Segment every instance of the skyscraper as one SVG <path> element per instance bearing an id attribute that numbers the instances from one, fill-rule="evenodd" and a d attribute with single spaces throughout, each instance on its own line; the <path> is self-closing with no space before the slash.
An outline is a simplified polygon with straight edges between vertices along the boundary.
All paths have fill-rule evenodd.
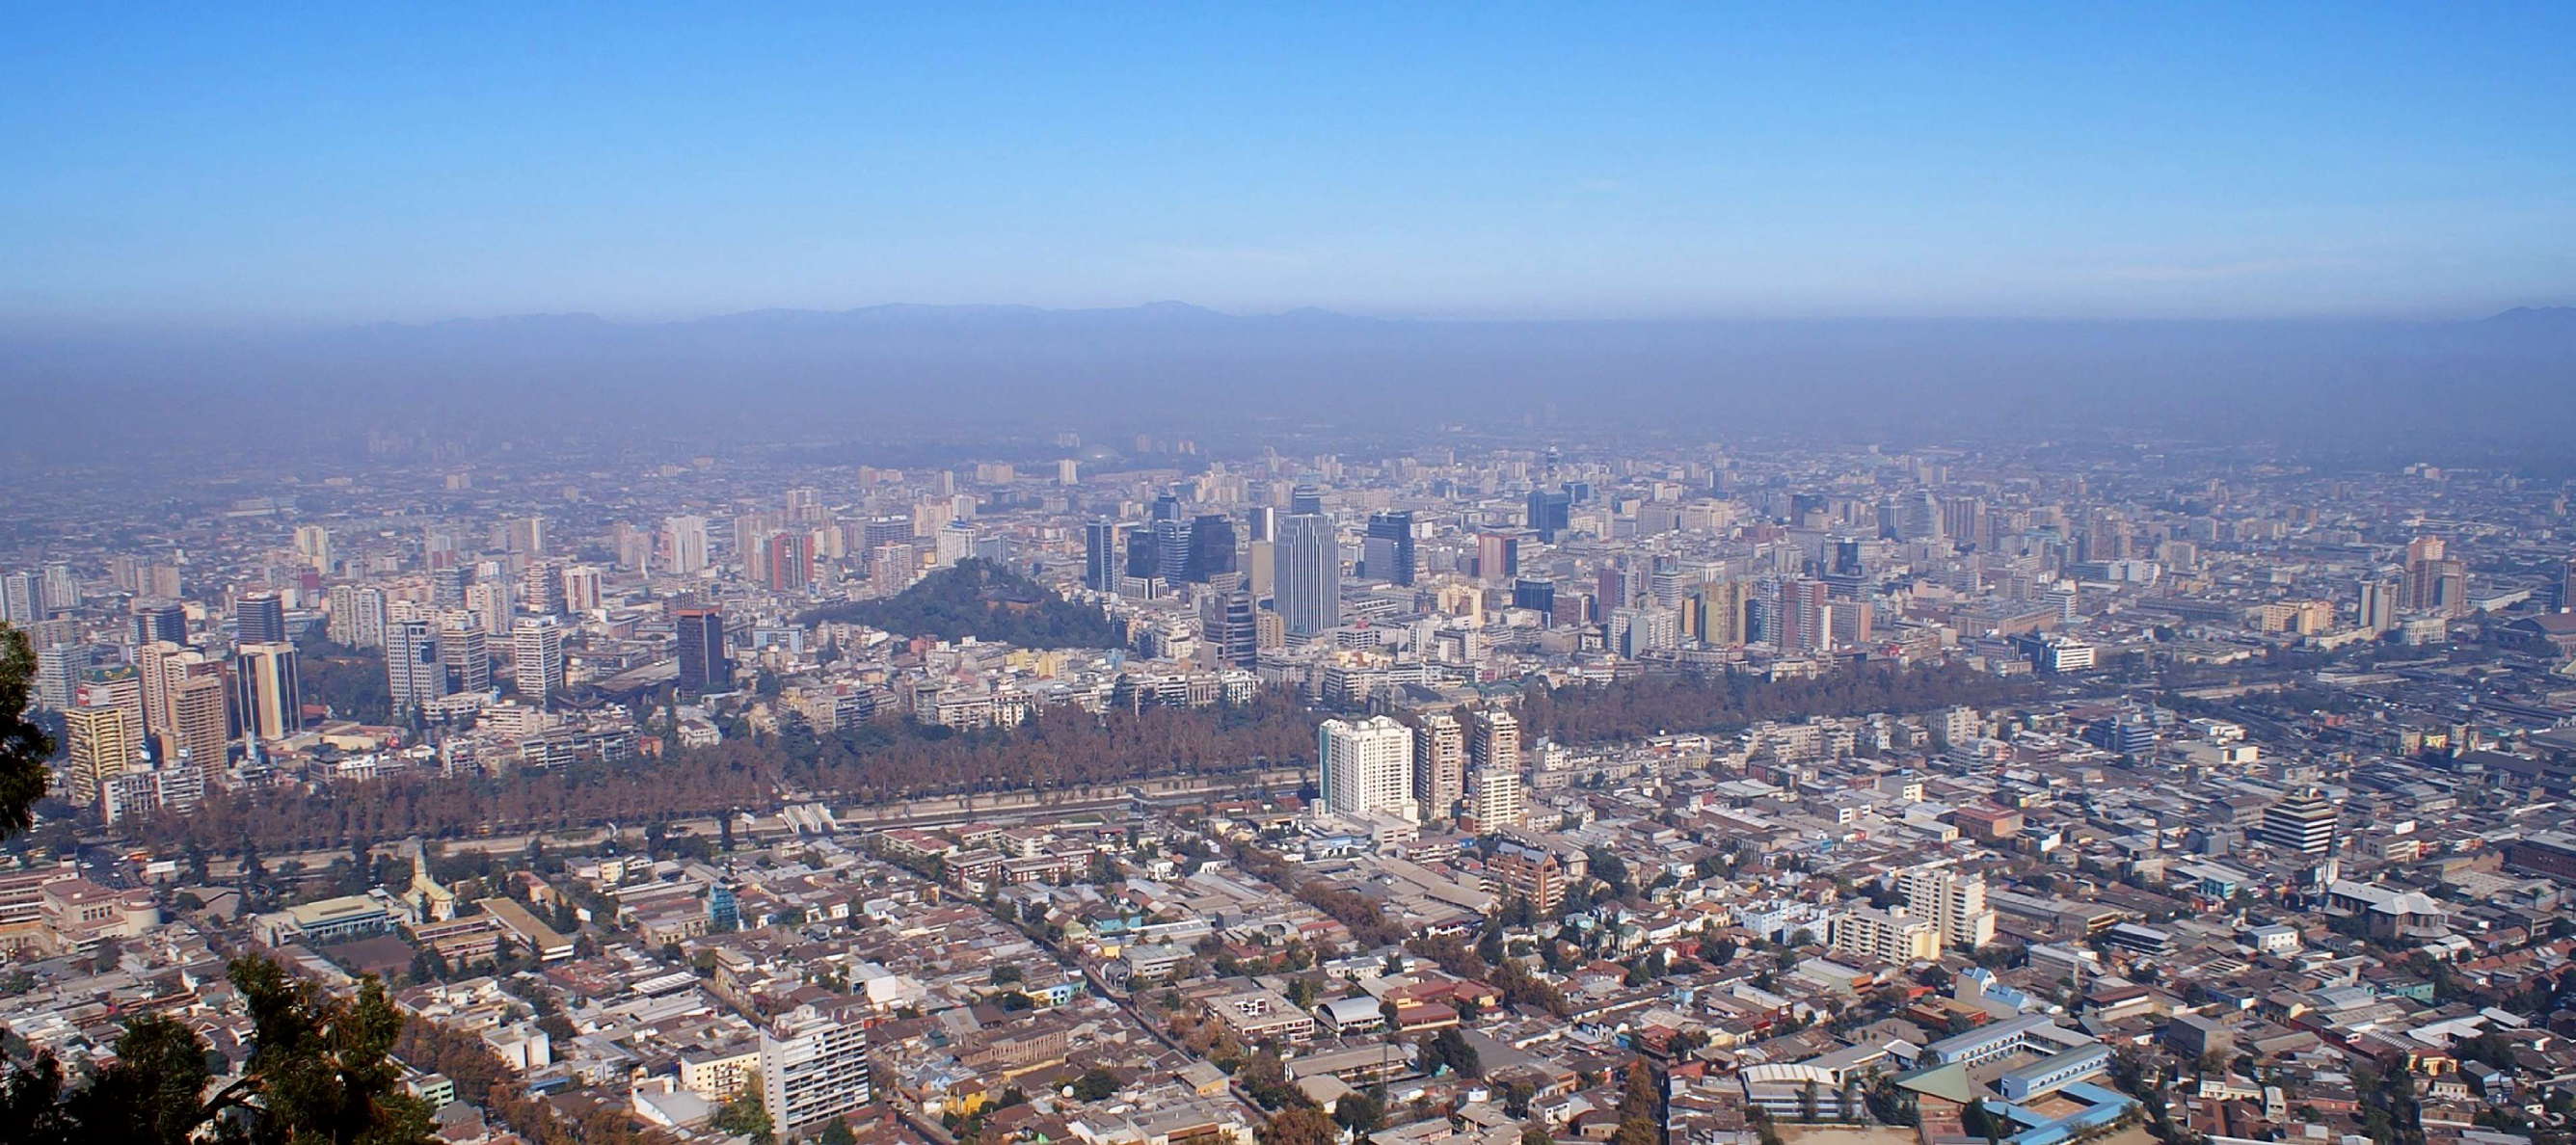
<path id="1" fill-rule="evenodd" d="M 1258 609 L 1241 573 L 1218 573 L 1197 600 L 1202 637 L 1219 665 L 1248 668 L 1256 661 Z"/>
<path id="2" fill-rule="evenodd" d="M 841 1020 L 809 1006 L 800 1006 L 761 1030 L 759 1042 L 759 1075 L 764 1107 L 779 1130 L 793 1132 L 842 1117 L 867 1105 L 872 1097 L 868 1030 L 861 1022 Z"/>
<path id="3" fill-rule="evenodd" d="M 1170 583 L 1189 579 L 1191 551 L 1191 526 L 1189 521 L 1176 517 L 1158 517 L 1150 522 L 1154 558 L 1152 575 Z"/>
<path id="4" fill-rule="evenodd" d="M 1324 513 L 1321 490 L 1315 485 L 1308 483 L 1299 483 L 1291 489 L 1289 515 L 1320 515 Z"/>
<path id="5" fill-rule="evenodd" d="M 280 740 L 302 731 L 299 670 L 296 646 L 282 641 L 241 645 L 235 656 L 237 722 L 244 736 L 261 741 Z"/>
<path id="6" fill-rule="evenodd" d="M 674 612 L 678 667 L 677 688 L 682 693 L 691 695 L 730 688 L 731 665 L 726 655 L 724 616 L 720 610 L 712 608 L 682 608 Z"/>
<path id="7" fill-rule="evenodd" d="M 1237 572 L 1236 534 L 1231 518 L 1221 512 L 1197 515 L 1189 524 L 1187 556 L 1183 578 L 1197 583 L 1210 583 L 1218 576 Z"/>
<path id="8" fill-rule="evenodd" d="M 1711 647 L 1739 646 L 1748 642 L 1750 628 L 1749 615 L 1753 599 L 1752 582 L 1739 580 L 1704 583 L 1698 590 L 1698 629 L 1700 642 Z"/>
<path id="9" fill-rule="evenodd" d="M 1570 515 L 1573 496 L 1567 491 L 1532 490 L 1529 495 L 1527 505 L 1527 524 L 1542 543 L 1553 543 L 1559 535 L 1570 527 Z"/>
<path id="10" fill-rule="evenodd" d="M 1330 518 L 1316 513 L 1291 514 L 1280 522 L 1280 536 L 1274 556 L 1275 605 L 1290 636 L 1311 636 L 1340 625 L 1339 544 Z"/>
<path id="11" fill-rule="evenodd" d="M 1090 522 L 1085 526 L 1085 587 L 1099 592 L 1115 592 L 1119 583 L 1123 563 L 1122 526 L 1115 522 L 1104 519 Z"/>
<path id="12" fill-rule="evenodd" d="M 1368 579 L 1384 581 L 1401 586 L 1412 586 L 1416 579 L 1414 517 L 1410 511 L 1388 511 L 1372 514 L 1368 519 L 1363 549 L 1363 575 Z"/>
<path id="13" fill-rule="evenodd" d="M 45 618 L 41 582 L 36 573 L 18 572 L 0 576 L 0 620 L 22 628 Z"/>
<path id="14" fill-rule="evenodd" d="M 279 594 L 272 592 L 255 592 L 240 597 L 236 605 L 236 645 L 284 642 L 288 639 L 283 601 Z"/>
<path id="15" fill-rule="evenodd" d="M 1388 716 L 1375 716 L 1360 721 L 1326 720 L 1319 726 L 1317 759 L 1320 801 L 1330 811 L 1353 816 L 1384 814 L 1419 823 L 1422 810 L 1412 795 L 1414 738 L 1410 730 Z"/>

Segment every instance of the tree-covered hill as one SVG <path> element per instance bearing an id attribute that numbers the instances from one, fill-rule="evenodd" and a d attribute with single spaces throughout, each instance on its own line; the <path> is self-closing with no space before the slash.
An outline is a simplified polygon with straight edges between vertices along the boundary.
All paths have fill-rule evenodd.
<path id="1" fill-rule="evenodd" d="M 923 635 L 952 640 L 968 636 L 1030 648 L 1109 648 L 1124 645 L 1124 634 L 1101 610 L 1065 600 L 1033 581 L 991 561 L 969 559 L 933 573 L 893 597 L 827 606 L 805 614 L 804 623 L 831 621 L 859 623 L 905 635 Z"/>

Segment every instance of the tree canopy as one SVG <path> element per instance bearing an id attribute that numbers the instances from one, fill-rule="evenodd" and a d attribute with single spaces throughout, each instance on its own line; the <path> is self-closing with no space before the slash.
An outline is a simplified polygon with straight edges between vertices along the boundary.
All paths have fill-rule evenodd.
<path id="1" fill-rule="evenodd" d="M 897 633 L 953 640 L 969 636 L 1029 648 L 1113 648 L 1126 644 L 1124 633 L 1101 609 L 1064 600 L 1043 586 L 997 563 L 971 558 L 932 573 L 891 597 L 832 605 L 811 611 L 801 618 L 805 624 L 827 621 L 855 622 Z"/>

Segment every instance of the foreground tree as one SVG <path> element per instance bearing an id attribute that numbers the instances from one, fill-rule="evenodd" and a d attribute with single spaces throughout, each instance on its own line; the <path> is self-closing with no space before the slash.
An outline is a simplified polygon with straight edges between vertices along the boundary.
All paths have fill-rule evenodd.
<path id="1" fill-rule="evenodd" d="M 49 781 L 46 761 L 54 752 L 54 744 L 43 728 L 27 718 L 31 685 L 37 666 L 35 653 L 26 634 L 0 623 L 0 840 L 26 831 L 32 825 L 34 804 L 44 796 Z"/>
<path id="2" fill-rule="evenodd" d="M 49 1145 L 112 1141 L 180 1145 L 203 1132 L 220 1141 L 262 1145 L 425 1145 L 432 1139 L 425 1105 L 399 1090 L 400 1068 L 389 1053 L 405 1022 L 374 977 L 365 979 L 355 1000 L 331 997 L 310 981 L 290 978 L 278 964 L 262 957 L 234 961 L 229 975 L 254 1023 L 253 1049 L 240 1079 L 209 1095 L 208 1046 L 190 1029 L 163 1016 L 135 1019 L 116 1043 L 117 1061 L 78 1089 L 66 1091 L 59 1067 L 49 1055 L 13 1073 L 0 1089 L 0 1140 Z"/>

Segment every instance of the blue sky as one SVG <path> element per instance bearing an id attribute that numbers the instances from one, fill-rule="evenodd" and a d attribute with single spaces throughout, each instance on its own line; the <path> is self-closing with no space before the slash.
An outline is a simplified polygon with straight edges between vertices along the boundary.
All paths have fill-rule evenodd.
<path id="1" fill-rule="evenodd" d="M 1697 5 L 1058 5 L 449 7 L 21 6 L 0 55 L 0 318 L 298 324 L 582 310 L 630 319 L 898 301 L 1118 305 L 1171 297 L 1236 311 L 1318 306 L 1363 313 L 1472 316 L 2469 316 L 2512 305 L 2576 303 L 2576 5 Z"/>

